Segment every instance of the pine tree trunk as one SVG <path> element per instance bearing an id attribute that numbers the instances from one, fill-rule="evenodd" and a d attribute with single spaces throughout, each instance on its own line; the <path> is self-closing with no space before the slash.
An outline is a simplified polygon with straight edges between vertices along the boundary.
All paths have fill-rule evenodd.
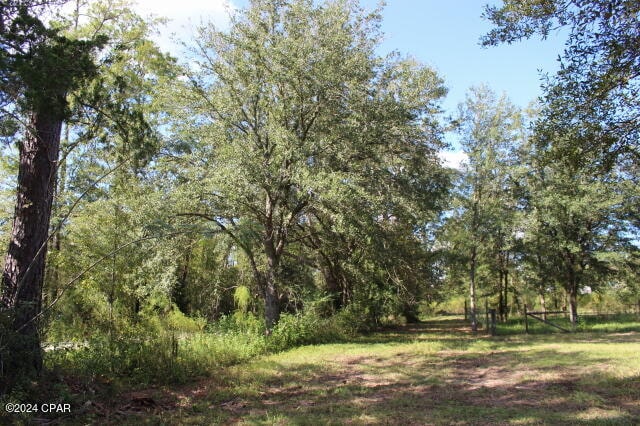
<path id="1" fill-rule="evenodd" d="M 42 292 L 49 226 L 56 175 L 62 121 L 54 115 L 43 112 L 30 114 L 30 128 L 20 146 L 17 197 L 14 220 L 8 252 L 5 259 L 0 302 L 0 310 L 8 322 L 10 336 L 7 343 L 7 350 L 2 358 L 3 373 L 9 386 L 20 376 L 33 377 L 40 372 L 42 365 L 42 357 L 36 317 L 41 312 Z"/>
<path id="2" fill-rule="evenodd" d="M 322 257 L 319 261 L 319 268 L 322 274 L 327 292 L 332 297 L 332 308 L 335 313 L 346 305 L 348 300 L 347 287 L 344 283 L 339 268 L 335 263 L 330 261 L 326 256 L 322 255 Z"/>
<path id="3" fill-rule="evenodd" d="M 50 262 L 52 255 L 56 257 L 60 255 L 62 246 L 62 239 L 60 229 L 54 233 L 48 246 L 48 254 L 49 260 L 46 265 L 43 294 L 43 306 L 47 306 L 50 303 L 56 300 L 59 295 L 60 285 L 60 269 L 56 262 Z M 59 159 L 57 166 L 57 177 L 54 181 L 53 198 L 51 216 L 54 217 L 61 212 L 62 195 L 66 189 L 66 174 L 67 168 L 66 161 Z M 65 126 L 64 131 L 64 139 L 60 143 L 60 151 L 64 151 L 66 141 L 68 145 L 69 137 L 69 126 Z M 51 229 L 61 228 L 61 222 L 51 224 Z M 65 157 L 61 152 L 60 156 Z"/>

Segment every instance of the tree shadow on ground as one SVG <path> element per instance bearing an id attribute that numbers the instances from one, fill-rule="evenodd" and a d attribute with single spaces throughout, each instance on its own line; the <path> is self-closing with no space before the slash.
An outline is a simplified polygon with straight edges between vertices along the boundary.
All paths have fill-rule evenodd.
<path id="1" fill-rule="evenodd" d="M 355 343 L 366 344 L 401 344 L 418 342 L 422 341 L 441 342 L 452 349 L 467 349 L 471 345 L 483 340 L 489 344 L 496 341 L 499 346 L 510 343 L 521 344 L 533 341 L 544 343 L 563 343 L 567 342 L 578 343 L 640 343 L 640 333 L 633 331 L 620 331 L 611 333 L 598 331 L 592 332 L 560 333 L 551 333 L 528 335 L 524 333 L 492 336 L 483 329 L 473 333 L 465 320 L 455 319 L 444 319 L 388 328 L 362 336 L 354 340 Z"/>
<path id="2" fill-rule="evenodd" d="M 230 401 L 223 401 L 218 406 L 229 413 L 226 423 L 265 424 L 503 424 L 514 422 L 529 424 L 564 423 L 592 425 L 599 424 L 634 424 L 640 417 L 640 377 L 617 378 L 604 372 L 583 373 L 584 366 L 604 363 L 608 360 L 584 356 L 579 352 L 535 351 L 515 360 L 512 353 L 491 354 L 481 357 L 466 357 L 454 356 L 417 358 L 406 353 L 393 358 L 358 357 L 333 368 L 304 363 L 294 368 L 274 362 L 267 368 L 278 375 L 264 380 L 257 398 L 239 393 Z M 537 359 L 554 359 L 561 368 L 551 365 L 527 367 L 528 363 Z"/>
<path id="3" fill-rule="evenodd" d="M 292 365 L 268 360 L 260 369 L 260 373 L 239 380 L 255 383 L 259 390 L 253 393 L 244 391 L 241 384 L 229 399 L 215 401 L 211 406 L 227 424 L 461 424 L 538 424 L 561 423 L 590 425 L 611 424 L 637 424 L 640 420 L 640 375 L 622 377 L 614 370 L 607 369 L 610 358 L 587 351 L 571 350 L 561 347 L 531 349 L 529 336 L 501 338 L 478 337 L 464 329 L 459 320 L 442 320 L 435 323 L 415 324 L 365 336 L 357 341 L 361 344 L 398 344 L 399 352 L 376 354 L 373 345 L 371 354 L 347 356 L 328 364 L 301 363 Z M 558 338 L 535 336 L 535 343 L 640 343 L 640 334 L 618 333 L 609 336 L 598 333 Z M 437 341 L 442 349 L 436 353 L 419 353 L 400 345 L 424 341 Z M 466 350 L 483 339 L 483 350 Z"/>
<path id="4" fill-rule="evenodd" d="M 276 424 L 306 425 L 329 424 L 368 424 L 409 425 L 443 424 L 478 425 L 523 424 L 630 425 L 640 424 L 640 374 L 617 371 L 606 351 L 581 350 L 581 345 L 621 343 L 627 345 L 640 343 L 640 333 L 491 337 L 471 334 L 461 320 L 441 320 L 393 328 L 363 337 L 344 345 L 331 345 L 331 351 L 312 361 L 284 355 L 264 358 L 249 364 L 221 370 L 212 378 L 177 389 L 164 390 L 156 396 L 157 406 L 138 417 L 117 417 L 102 424 L 134 424 L 142 422 L 153 424 Z M 621 364 L 620 354 L 614 364 Z"/>
<path id="5" fill-rule="evenodd" d="M 465 347 L 466 342 L 472 342 L 479 338 L 486 337 L 485 333 L 481 332 L 474 333 L 470 329 L 467 323 L 459 319 L 443 319 L 434 321 L 414 323 L 403 326 L 386 327 L 381 330 L 360 336 L 353 340 L 353 343 L 364 344 L 403 344 L 423 341 L 436 342 L 455 342 L 455 346 L 460 347 Z"/>

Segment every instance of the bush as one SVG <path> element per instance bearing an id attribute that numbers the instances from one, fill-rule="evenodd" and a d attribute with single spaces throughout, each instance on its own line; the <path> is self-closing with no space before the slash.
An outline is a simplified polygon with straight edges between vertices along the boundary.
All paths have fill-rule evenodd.
<path id="1" fill-rule="evenodd" d="M 356 303 L 352 303 L 337 313 L 332 319 L 335 323 L 337 328 L 347 335 L 352 336 L 360 333 L 372 331 L 376 326 L 376 321 L 372 320 L 372 315 L 368 308 Z"/>
<path id="2" fill-rule="evenodd" d="M 233 315 L 223 316 L 215 322 L 208 324 L 206 328 L 208 332 L 219 333 L 238 333 L 252 335 L 264 335 L 265 331 L 264 321 L 251 314 L 247 314 L 240 312 L 235 312 Z"/>
<path id="3" fill-rule="evenodd" d="M 344 327 L 344 318 L 337 316 L 327 318 L 323 318 L 312 309 L 300 314 L 283 314 L 267 340 L 268 348 L 273 351 L 281 351 L 290 348 L 303 345 L 327 343 L 345 340 L 353 332 L 348 328 Z"/>

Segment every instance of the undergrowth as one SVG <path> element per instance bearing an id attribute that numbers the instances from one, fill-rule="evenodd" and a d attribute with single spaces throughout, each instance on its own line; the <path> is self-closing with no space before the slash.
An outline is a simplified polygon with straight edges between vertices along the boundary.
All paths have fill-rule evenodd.
<path id="1" fill-rule="evenodd" d="M 238 313 L 224 317 L 211 324 L 189 318 L 179 313 L 162 319 L 152 318 L 134 325 L 122 326 L 110 333 L 96 333 L 84 341 L 72 347 L 54 349 L 45 352 L 45 365 L 47 370 L 60 377 L 74 377 L 82 382 L 98 381 L 102 378 L 143 385 L 149 384 L 182 383 L 193 377 L 208 375 L 219 368 L 244 362 L 259 355 L 278 352 L 303 345 L 344 341 L 355 334 L 358 328 L 352 313 L 346 311 L 325 319 L 312 310 L 299 314 L 283 314 L 274 329 L 267 335 L 262 321 L 253 315 Z"/>

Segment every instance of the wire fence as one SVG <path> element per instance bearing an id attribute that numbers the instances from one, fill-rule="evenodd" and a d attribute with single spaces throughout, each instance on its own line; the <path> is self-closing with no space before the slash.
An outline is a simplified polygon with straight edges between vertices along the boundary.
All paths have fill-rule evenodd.
<path id="1" fill-rule="evenodd" d="M 521 312 L 512 313 L 506 318 L 501 319 L 496 310 L 487 306 L 482 309 L 476 309 L 475 314 L 478 331 L 493 335 L 524 334 L 568 333 L 579 332 L 617 332 L 640 331 L 640 308 L 636 305 L 625 305 L 624 309 L 615 312 L 598 310 L 578 311 L 577 319 L 573 323 L 570 319 L 570 314 L 568 310 L 530 310 L 524 305 Z M 471 326 L 472 316 L 470 309 L 466 306 L 464 312 L 460 313 Z"/>

